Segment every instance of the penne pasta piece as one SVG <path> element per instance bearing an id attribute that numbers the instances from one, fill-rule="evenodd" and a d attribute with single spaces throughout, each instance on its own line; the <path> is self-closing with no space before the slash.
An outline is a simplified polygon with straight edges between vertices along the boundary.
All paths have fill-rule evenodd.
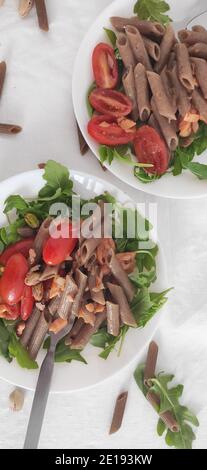
<path id="1" fill-rule="evenodd" d="M 0 123 L 0 134 L 17 134 L 22 131 L 22 128 L 20 126 L 13 124 L 8 124 Z"/>
<path id="2" fill-rule="evenodd" d="M 155 64 L 154 71 L 158 73 L 160 73 L 168 61 L 172 48 L 175 43 L 176 40 L 174 31 L 171 25 L 168 25 L 165 31 L 165 33 L 161 42 L 160 47 L 160 57 L 159 61 Z"/>
<path id="3" fill-rule="evenodd" d="M 48 331 L 50 323 L 50 321 L 48 317 L 48 313 L 47 309 L 43 309 L 45 310 L 42 312 L 36 325 L 28 345 L 28 352 L 30 356 L 32 359 L 36 359 L 37 356 L 39 351 Z"/>
<path id="4" fill-rule="evenodd" d="M 190 111 L 191 105 L 190 97 L 189 96 L 186 89 L 183 86 L 179 80 L 178 75 L 177 66 L 176 64 L 172 70 L 173 71 L 168 71 L 168 75 L 172 81 L 176 96 L 176 102 L 179 113 L 180 116 L 183 117 Z"/>
<path id="5" fill-rule="evenodd" d="M 159 61 L 160 57 L 160 48 L 159 44 L 158 44 L 150 39 L 144 36 L 142 36 L 146 50 L 147 50 L 149 56 L 155 61 Z"/>
<path id="6" fill-rule="evenodd" d="M 107 286 L 111 294 L 114 301 L 119 305 L 120 311 L 120 316 L 123 323 L 129 326 L 133 327 L 137 327 L 137 324 L 131 311 L 129 305 L 128 301 L 123 289 L 118 285 L 107 282 Z"/>
<path id="7" fill-rule="evenodd" d="M 86 324 L 82 318 L 77 318 L 70 332 L 65 338 L 65 345 L 70 345 L 74 339 L 75 339 L 82 327 L 82 326 Z"/>
<path id="8" fill-rule="evenodd" d="M 32 8 L 34 4 L 34 0 L 19 0 L 19 4 L 18 11 L 21 17 L 26 17 L 28 15 Z"/>
<path id="9" fill-rule="evenodd" d="M 45 2 L 45 0 L 35 0 L 35 4 L 37 13 L 38 21 L 40 29 L 41 29 L 46 32 L 49 30 L 49 27 L 47 13 Z"/>
<path id="10" fill-rule="evenodd" d="M 95 334 L 106 319 L 106 314 L 107 313 L 103 312 L 98 314 L 97 313 L 94 326 L 88 325 L 90 324 L 83 325 L 74 340 L 73 339 L 70 346 L 72 350 L 73 349 L 82 350 L 87 345 L 90 340 L 94 333 Z"/>
<path id="11" fill-rule="evenodd" d="M 130 18 L 115 17 L 111 17 L 110 20 L 112 25 L 117 31 L 124 32 L 127 25 L 135 26 L 138 29 L 141 34 L 158 39 L 159 39 L 163 36 L 165 32 L 165 28 L 159 23 L 146 20 L 139 20 L 139 18 L 135 16 Z"/>
<path id="12" fill-rule="evenodd" d="M 197 58 L 192 58 L 192 61 L 195 67 L 195 72 L 196 78 L 201 89 L 203 95 L 206 100 L 207 100 L 207 63 L 205 60 Z"/>
<path id="13" fill-rule="evenodd" d="M 33 248 L 34 250 L 34 260 L 29 264 L 33 265 L 37 263 L 41 260 L 42 255 L 43 247 L 45 243 L 49 237 L 49 230 L 52 219 L 53 218 L 49 217 L 44 220 L 39 229 L 35 239 Z"/>
<path id="14" fill-rule="evenodd" d="M 135 83 L 136 91 L 136 95 L 138 107 L 139 115 L 141 121 L 146 121 L 149 119 L 151 107 L 150 108 L 149 90 L 149 86 L 147 78 L 146 71 L 145 67 L 140 63 L 138 63 L 135 68 L 134 71 Z"/>
<path id="15" fill-rule="evenodd" d="M 140 62 L 145 66 L 146 70 L 152 70 L 152 66 L 146 49 L 144 43 L 143 39 L 139 31 L 136 27 L 127 25 L 125 31 L 126 29 L 126 34 L 130 44 L 133 54 L 136 59 L 137 62 Z"/>
<path id="16" fill-rule="evenodd" d="M 163 413 L 159 414 L 159 415 L 161 419 L 166 425 L 168 429 L 170 429 L 171 432 L 179 432 L 180 428 L 178 423 L 170 411 L 166 411 Z M 152 406 L 157 412 L 159 410 L 160 402 L 159 397 L 153 392 L 149 391 L 146 396 L 147 399 Z"/>
<path id="17" fill-rule="evenodd" d="M 98 303 L 102 305 L 105 305 L 105 300 L 103 291 L 101 287 L 98 289 L 97 288 L 97 279 L 99 275 L 99 268 L 97 265 L 94 270 L 90 274 L 88 278 L 88 285 L 90 293 L 91 298 L 93 301 Z"/>
<path id="18" fill-rule="evenodd" d="M 73 302 L 72 307 L 72 315 L 77 316 L 79 311 L 83 295 L 85 291 L 87 283 L 88 277 L 87 275 L 86 275 L 78 269 L 77 269 L 75 273 L 75 281 L 78 288 L 78 290 Z"/>
<path id="19" fill-rule="evenodd" d="M 87 264 L 90 259 L 96 249 L 101 242 L 102 239 L 94 238 L 89 238 L 91 239 L 86 239 L 83 243 L 80 248 L 80 265 L 83 266 Z"/>
<path id="20" fill-rule="evenodd" d="M 187 45 L 193 45 L 197 43 L 207 43 L 207 30 L 202 30 L 198 31 L 194 30 L 192 31 L 185 29 L 178 32 L 178 36 L 180 40 L 180 42 L 184 43 Z"/>
<path id="21" fill-rule="evenodd" d="M 203 97 L 200 92 L 196 89 L 195 89 L 192 95 L 192 102 L 196 110 L 198 111 L 200 115 L 200 119 L 204 121 L 207 125 L 207 102 Z"/>
<path id="22" fill-rule="evenodd" d="M 189 51 L 190 56 L 195 57 L 202 58 L 207 60 L 207 44 L 203 43 L 197 43 L 188 48 L 188 53 Z"/>
<path id="23" fill-rule="evenodd" d="M 149 346 L 146 363 L 144 373 L 144 382 L 145 386 L 150 388 L 153 385 L 151 379 L 155 377 L 155 372 L 158 354 L 158 345 L 153 341 L 152 341 Z"/>
<path id="24" fill-rule="evenodd" d="M 169 71 L 173 69 L 176 64 L 176 56 L 175 51 L 172 51 L 169 56 L 167 64 L 167 70 Z"/>
<path id="25" fill-rule="evenodd" d="M 124 291 L 129 302 L 131 302 L 133 298 L 135 293 L 135 289 L 133 285 L 125 271 L 124 271 L 113 250 L 110 250 L 107 257 L 107 263 L 114 277 Z"/>
<path id="26" fill-rule="evenodd" d="M 112 422 L 110 428 L 109 434 L 113 434 L 117 432 L 121 427 L 124 415 L 126 404 L 128 396 L 128 392 L 122 392 L 118 397 L 116 401 L 116 403 L 113 415 Z"/>
<path id="27" fill-rule="evenodd" d="M 168 147 L 171 151 L 173 151 L 177 148 L 178 144 L 178 136 L 177 136 L 175 128 L 172 123 L 169 123 L 169 122 L 165 117 L 161 116 L 156 106 L 156 104 L 154 98 L 152 98 L 151 102 L 151 106 L 153 113 L 155 117 L 158 122 Z"/>
<path id="28" fill-rule="evenodd" d="M 205 31 L 207 31 L 206 28 L 200 25 L 195 25 L 192 27 L 192 31 L 200 32 Z"/>
<path id="29" fill-rule="evenodd" d="M 148 125 L 149 125 L 155 129 L 161 136 L 162 134 L 162 132 L 158 122 L 155 117 L 153 113 L 152 112 L 148 121 Z"/>
<path id="30" fill-rule="evenodd" d="M 101 227 L 101 233 L 103 229 L 102 227 L 102 223 L 104 218 L 104 201 L 100 200 L 92 215 L 84 220 L 81 225 L 81 246 L 85 239 L 89 239 L 91 236 L 91 232 L 96 232 L 96 228 L 98 231 Z"/>
<path id="31" fill-rule="evenodd" d="M 170 79 L 170 75 L 167 69 L 167 66 L 165 66 L 162 71 L 160 75 L 165 91 L 166 95 L 167 95 L 168 99 L 171 104 L 174 113 L 178 112 L 177 111 L 177 95 L 174 87 Z"/>
<path id="32" fill-rule="evenodd" d="M 164 85 L 162 80 L 160 76 L 156 73 L 147 71 L 147 76 L 151 89 L 156 105 L 157 108 L 160 115 L 168 119 L 168 121 L 175 120 L 176 120 L 175 112 L 171 103 L 165 91 Z"/>
<path id="33" fill-rule="evenodd" d="M 134 73 L 133 68 L 131 65 L 125 72 L 122 77 L 123 85 L 126 95 L 131 99 L 133 107 L 132 108 L 132 113 L 131 113 L 133 121 L 137 121 L 139 117 L 137 101 L 136 95 L 136 91 Z"/>
<path id="34" fill-rule="evenodd" d="M 0 0 L 0 7 L 4 4 L 4 0 Z"/>
<path id="35" fill-rule="evenodd" d="M 27 319 L 26 325 L 20 340 L 21 344 L 26 348 L 28 345 L 28 344 L 36 326 L 41 315 L 41 311 L 36 307 L 35 306 L 31 315 L 28 320 Z"/>
<path id="36" fill-rule="evenodd" d="M 132 51 L 129 41 L 128 36 L 127 38 L 126 34 L 119 34 L 117 40 L 116 44 L 123 62 L 126 69 L 127 68 L 131 66 L 133 66 L 134 67 L 136 63 L 135 58 Z"/>
<path id="37" fill-rule="evenodd" d="M 177 59 L 178 75 L 179 79 L 181 83 L 187 90 L 189 92 L 193 91 L 195 87 L 194 77 L 193 77 L 190 59 L 187 47 L 184 43 L 179 43 L 181 44 L 176 44 L 176 46 L 175 50 Z"/>
<path id="38" fill-rule="evenodd" d="M 58 314 L 61 318 L 66 319 L 68 320 L 71 314 L 71 311 L 74 300 L 76 295 L 78 291 L 78 288 L 75 282 L 69 273 L 66 277 L 66 281 L 65 288 L 60 298 L 60 302 L 58 310 Z"/>
<path id="39" fill-rule="evenodd" d="M 53 316 L 55 316 L 55 315 L 58 311 L 60 303 L 60 299 L 61 300 L 59 296 L 54 297 L 52 300 L 51 299 L 48 305 L 48 309 L 50 314 Z"/>
<path id="40" fill-rule="evenodd" d="M 120 331 L 120 320 L 119 307 L 118 305 L 108 301 L 106 303 L 107 324 L 107 329 L 108 333 L 114 336 L 118 336 Z"/>
<path id="41" fill-rule="evenodd" d="M 6 63 L 7 62 L 3 61 L 0 64 L 0 96 L 1 96 L 5 80 L 6 72 Z"/>
<path id="42" fill-rule="evenodd" d="M 45 281 L 53 278 L 58 274 L 59 268 L 61 266 L 57 265 L 55 266 L 45 265 L 45 267 L 40 277 L 40 281 Z"/>

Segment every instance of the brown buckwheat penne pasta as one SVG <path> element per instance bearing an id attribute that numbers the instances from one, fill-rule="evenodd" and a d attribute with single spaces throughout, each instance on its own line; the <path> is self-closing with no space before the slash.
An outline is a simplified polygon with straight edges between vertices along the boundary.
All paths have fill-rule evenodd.
<path id="1" fill-rule="evenodd" d="M 197 43 L 207 43 L 207 32 L 206 30 L 198 31 L 193 30 L 195 31 L 185 30 L 187 29 L 179 31 L 178 36 L 181 42 L 183 42 L 187 45 L 193 45 Z"/>
<path id="2" fill-rule="evenodd" d="M 58 312 L 59 316 L 64 319 L 69 319 L 70 314 L 71 316 L 71 311 L 74 300 L 76 295 L 78 291 L 78 288 L 75 282 L 70 274 L 69 273 L 66 277 L 66 282 L 64 290 L 61 296 Z"/>
<path id="3" fill-rule="evenodd" d="M 138 30 L 139 28 L 140 33 L 149 37 L 160 39 L 164 34 L 165 32 L 165 28 L 160 23 L 156 22 L 141 20 L 140 21 L 138 17 L 125 18 L 119 17 L 111 17 L 110 20 L 112 25 L 117 31 L 121 31 L 121 32 L 125 31 L 126 26 L 129 25 L 135 26 Z"/>
<path id="4" fill-rule="evenodd" d="M 173 29 L 171 25 L 169 25 L 166 29 L 164 36 L 160 45 L 160 58 L 158 62 L 156 64 L 154 70 L 159 73 L 161 71 L 168 61 L 171 51 L 176 39 L 175 38 L 175 34 Z"/>
<path id="5" fill-rule="evenodd" d="M 160 114 L 157 108 L 154 98 L 152 98 L 151 102 L 151 106 L 155 117 L 159 124 L 168 147 L 171 151 L 173 151 L 177 148 L 178 144 L 178 137 L 176 133 L 175 129 L 172 123 L 169 123 L 168 119 L 160 115 Z"/>
<path id="6" fill-rule="evenodd" d="M 119 284 L 123 289 L 129 302 L 131 302 L 133 298 L 135 293 L 135 289 L 128 276 L 124 270 L 123 269 L 115 254 L 113 250 L 109 250 L 107 258 L 107 263 L 114 277 Z"/>
<path id="7" fill-rule="evenodd" d="M 207 124 L 207 102 L 203 97 L 200 92 L 196 89 L 195 89 L 192 95 L 192 101 L 197 111 L 199 112 L 200 116 L 205 123 Z"/>
<path id="8" fill-rule="evenodd" d="M 148 54 L 151 58 L 157 62 L 160 58 L 160 48 L 159 44 L 144 36 L 142 36 L 146 50 L 147 50 Z"/>
<path id="9" fill-rule="evenodd" d="M 137 324 L 130 309 L 128 301 L 123 289 L 123 288 L 116 284 L 114 284 L 107 282 L 107 286 L 110 292 L 115 303 L 119 305 L 120 311 L 120 316 L 123 323 L 127 325 L 132 327 L 136 327 L 138 325 Z"/>
<path id="10" fill-rule="evenodd" d="M 178 75 L 179 79 L 182 84 L 187 90 L 189 92 L 193 91 L 195 86 L 194 78 L 192 72 L 191 64 L 189 55 L 188 50 L 185 44 L 179 43 L 180 44 L 176 44 L 175 50 L 177 59 L 178 71 Z"/>
<path id="11" fill-rule="evenodd" d="M 203 43 L 197 43 L 192 46 L 191 45 L 188 49 L 190 56 L 195 57 L 206 59 L 207 59 L 207 44 Z"/>
<path id="12" fill-rule="evenodd" d="M 145 67 L 140 63 L 138 63 L 135 68 L 134 70 L 134 74 L 136 91 L 137 103 L 139 112 L 139 116 L 141 121 L 147 121 L 150 115 L 150 107 L 149 90 L 149 86 L 147 78 L 146 71 Z"/>
<path id="13" fill-rule="evenodd" d="M 125 72 L 123 75 L 122 79 L 124 88 L 126 94 L 131 100 L 133 105 L 132 110 L 132 117 L 134 121 L 137 121 L 139 116 L 138 109 L 136 93 L 135 81 L 133 68 L 131 65 Z"/>
<path id="14" fill-rule="evenodd" d="M 41 314 L 33 332 L 33 333 L 29 342 L 28 349 L 29 354 L 32 359 L 36 359 L 37 356 L 39 351 L 48 331 L 49 327 L 50 321 L 48 317 L 48 312 L 46 308 Z"/>
<path id="15" fill-rule="evenodd" d="M 116 44 L 123 62 L 126 69 L 127 68 L 131 66 L 133 66 L 134 67 L 136 63 L 135 58 L 132 51 L 129 41 L 128 36 L 127 38 L 126 34 L 119 34 L 117 40 Z"/>
<path id="16" fill-rule="evenodd" d="M 171 78 L 174 88 L 177 97 L 176 101 L 180 116 L 183 117 L 190 111 L 191 105 L 191 101 L 186 89 L 183 86 L 179 80 L 178 75 L 177 69 L 177 65 L 175 65 L 171 72 L 170 70 L 168 73 Z"/>
<path id="17" fill-rule="evenodd" d="M 21 17 L 26 17 L 28 15 L 32 8 L 34 3 L 34 0 L 19 0 L 19 4 L 18 11 Z"/>
<path id="18" fill-rule="evenodd" d="M 26 326 L 24 330 L 20 340 L 21 344 L 25 347 L 27 347 L 31 337 L 37 324 L 39 319 L 41 315 L 41 312 L 36 306 L 33 310 L 31 315 L 26 324 Z"/>
<path id="19" fill-rule="evenodd" d="M 119 307 L 118 305 L 108 301 L 106 303 L 107 324 L 107 329 L 108 333 L 114 336 L 118 336 L 120 331 L 120 320 Z"/>
<path id="20" fill-rule="evenodd" d="M 203 94 L 204 97 L 207 101 L 207 62 L 203 59 L 196 58 L 192 58 L 192 61 L 195 67 L 195 72 L 196 78 Z"/>
<path id="21" fill-rule="evenodd" d="M 174 110 L 172 105 L 165 91 L 164 85 L 160 76 L 160 75 L 157 74 L 153 72 L 147 72 L 147 76 L 152 92 L 158 111 L 161 116 L 166 117 L 169 121 L 174 120 L 176 120 L 176 118 Z"/>
<path id="22" fill-rule="evenodd" d="M 135 58 L 137 62 L 141 62 L 145 67 L 148 70 L 152 70 L 152 66 L 150 61 L 149 56 L 145 47 L 144 42 L 141 35 L 139 31 L 136 27 L 127 25 L 125 30 Z"/>
<path id="23" fill-rule="evenodd" d="M 106 313 L 104 312 L 100 312 L 102 313 L 96 314 L 96 318 L 94 326 L 93 326 L 89 324 L 84 324 L 79 331 L 79 332 L 70 345 L 71 349 L 74 349 L 81 350 L 87 345 L 94 333 L 96 333 L 102 324 L 106 319 Z"/>
<path id="24" fill-rule="evenodd" d="M 166 95 L 167 95 L 168 99 L 171 104 L 173 112 L 176 113 L 177 111 L 177 95 L 174 87 L 172 83 L 170 78 L 170 74 L 168 70 L 167 71 L 167 66 L 165 66 L 162 71 L 160 75 L 165 91 Z"/>
<path id="25" fill-rule="evenodd" d="M 6 62 L 2 61 L 0 64 L 0 95 L 1 97 L 3 87 L 4 85 L 6 73 Z"/>
<path id="26" fill-rule="evenodd" d="M 78 290 L 73 302 L 72 307 L 72 315 L 77 316 L 79 311 L 83 295 L 87 284 L 88 278 L 81 270 L 77 269 L 75 273 L 75 281 L 78 288 Z"/>
<path id="27" fill-rule="evenodd" d="M 0 134 L 17 134 L 22 131 L 22 128 L 20 126 L 13 124 L 8 124 L 0 123 Z"/>
<path id="28" fill-rule="evenodd" d="M 36 9 L 37 13 L 38 21 L 40 29 L 41 29 L 46 32 L 49 30 L 49 27 L 47 13 L 46 7 L 45 0 L 35 0 Z"/>

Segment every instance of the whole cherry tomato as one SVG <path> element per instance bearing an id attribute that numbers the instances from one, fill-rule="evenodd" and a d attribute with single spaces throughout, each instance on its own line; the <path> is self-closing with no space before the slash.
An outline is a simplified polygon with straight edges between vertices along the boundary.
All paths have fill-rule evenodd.
<path id="1" fill-rule="evenodd" d="M 2 276 L 0 280 L 0 295 L 3 300 L 3 302 L 9 305 L 14 305 L 18 303 L 21 299 L 23 292 L 25 284 L 24 283 L 25 277 L 28 271 L 28 264 L 26 258 L 20 253 L 11 256 L 8 261 L 5 268 Z"/>
<path id="2" fill-rule="evenodd" d="M 119 145 L 126 144 L 134 140 L 136 131 L 135 129 L 126 130 L 121 127 L 113 116 L 105 115 L 99 115 L 101 116 L 96 116 L 91 119 L 88 124 L 88 133 L 99 143 L 105 145 L 114 146 Z"/>
<path id="3" fill-rule="evenodd" d="M 99 43 L 95 48 L 93 52 L 92 59 L 92 64 L 94 76 L 97 86 L 101 88 L 107 88 L 111 89 L 116 87 L 118 80 L 118 66 L 116 58 L 114 53 L 114 49 L 106 43 Z"/>
<path id="4" fill-rule="evenodd" d="M 127 96 L 120 92 L 113 90 L 107 89 L 103 89 L 99 88 L 92 91 L 89 97 L 90 104 L 95 110 L 102 114 L 111 115 L 118 118 L 118 117 L 125 116 L 131 113 L 132 109 L 132 102 Z"/>
<path id="5" fill-rule="evenodd" d="M 64 238 L 62 235 L 60 230 L 60 236 L 57 238 L 50 236 L 46 242 L 43 249 L 43 259 L 46 264 L 54 266 L 57 265 L 66 260 L 66 259 L 72 252 L 77 244 L 78 238 L 72 238 L 72 223 L 65 220 L 62 224 L 63 233 L 64 231 L 67 236 Z M 60 229 L 59 225 L 56 230 Z"/>
<path id="6" fill-rule="evenodd" d="M 169 164 L 170 157 L 169 152 L 164 141 L 155 129 L 147 125 L 144 125 L 136 131 L 134 142 L 135 151 L 137 158 L 140 163 L 149 163 L 153 164 L 153 167 L 146 168 L 145 172 L 146 171 L 149 173 L 155 173 L 158 175 L 165 173 L 168 168 Z"/>
<path id="7" fill-rule="evenodd" d="M 34 304 L 34 299 L 32 291 L 32 287 L 28 286 L 25 285 L 21 301 L 21 316 L 22 320 L 26 321 L 30 316 L 32 312 Z"/>
<path id="8" fill-rule="evenodd" d="M 0 264 L 5 266 L 7 262 L 11 256 L 17 253 L 21 253 L 22 254 L 27 258 L 29 254 L 29 250 L 32 248 L 34 241 L 34 239 L 32 238 L 27 238 L 29 239 L 22 240 L 6 248 L 0 256 Z"/>

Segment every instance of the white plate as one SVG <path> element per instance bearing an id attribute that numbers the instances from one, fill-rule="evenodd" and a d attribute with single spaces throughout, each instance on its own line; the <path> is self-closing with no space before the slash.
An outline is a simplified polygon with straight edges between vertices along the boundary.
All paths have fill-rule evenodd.
<path id="1" fill-rule="evenodd" d="M 98 153 L 98 144 L 87 134 L 87 124 L 89 119 L 86 107 L 86 93 L 88 88 L 93 80 L 91 61 L 92 52 L 96 44 L 103 41 L 107 42 L 106 36 L 102 27 L 111 27 L 109 19 L 112 16 L 132 16 L 135 0 L 116 0 L 106 8 L 93 24 L 84 39 L 78 52 L 74 68 L 72 88 L 73 102 L 75 114 L 81 130 L 93 153 L 99 158 Z M 183 172 L 182 175 L 175 177 L 170 174 L 165 175 L 161 179 L 149 184 L 144 184 L 140 182 L 134 177 L 132 169 L 126 165 L 114 161 L 111 166 L 106 165 L 109 170 L 116 176 L 126 183 L 135 188 L 145 192 L 159 196 L 171 198 L 198 198 L 207 195 L 207 181 L 200 181 L 188 171 Z M 167 2 L 171 5 L 170 16 L 176 21 L 180 21 L 188 15 L 191 8 L 197 2 L 194 0 L 190 0 L 183 2 L 179 2 L 179 0 L 171 0 Z M 207 164 L 207 152 L 195 160 Z M 200 23 L 207 27 L 207 15 L 199 18 Z"/>
<path id="2" fill-rule="evenodd" d="M 84 388 L 94 385 L 108 378 L 126 366 L 134 360 L 151 338 L 158 324 L 160 314 L 159 312 L 144 329 L 129 331 L 125 341 L 121 356 L 117 357 L 116 353 L 112 353 L 106 361 L 98 357 L 100 349 L 94 347 L 89 345 L 84 352 L 88 365 L 77 362 L 59 364 L 55 364 L 55 368 L 52 382 L 51 391 L 56 392 L 66 392 Z M 6 221 L 3 211 L 3 202 L 10 194 L 19 194 L 25 197 L 36 197 L 39 190 L 43 185 L 42 170 L 36 170 L 18 175 L 8 179 L 0 184 L 0 192 L 1 196 L 0 209 L 0 226 L 4 225 Z M 107 190 L 116 197 L 119 202 L 123 204 L 130 200 L 125 194 L 112 185 L 92 176 L 74 171 L 71 174 L 75 182 L 74 186 L 77 193 L 85 198 L 94 196 L 102 193 Z M 9 365 L 4 358 L 0 357 L 0 377 L 11 383 L 21 386 L 27 389 L 34 389 L 38 375 L 38 371 L 30 371 L 20 368 L 15 360 Z M 160 252 L 157 262 L 158 279 L 154 285 L 153 290 L 161 291 L 168 287 L 167 280 L 165 263 L 162 255 Z M 38 361 L 40 364 L 45 354 L 41 351 L 38 357 Z M 165 313 L 163 308 L 162 314 Z"/>

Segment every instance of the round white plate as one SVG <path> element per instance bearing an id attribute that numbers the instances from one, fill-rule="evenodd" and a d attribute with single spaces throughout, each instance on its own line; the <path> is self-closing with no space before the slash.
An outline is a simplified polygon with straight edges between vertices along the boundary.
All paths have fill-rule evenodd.
<path id="1" fill-rule="evenodd" d="M 103 30 L 104 27 L 112 28 L 109 19 L 112 16 L 124 16 L 128 17 L 133 15 L 133 8 L 136 0 L 116 0 L 106 8 L 93 24 L 84 39 L 78 52 L 74 68 L 72 88 L 73 102 L 76 117 L 84 137 L 93 153 L 99 158 L 98 151 L 98 144 L 87 134 L 87 124 L 89 120 L 86 105 L 86 96 L 87 90 L 93 80 L 91 61 L 92 52 L 95 46 L 100 42 L 107 42 L 107 38 Z M 175 177 L 171 174 L 164 175 L 161 179 L 149 184 L 144 184 L 134 177 L 132 168 L 116 161 L 113 161 L 111 166 L 106 165 L 109 170 L 116 176 L 126 183 L 135 188 L 145 192 L 159 196 L 171 198 L 197 198 L 207 195 L 207 181 L 201 181 L 188 171 L 184 171 L 181 175 Z M 169 14 L 174 21 L 180 21 L 189 15 L 191 8 L 199 0 L 190 0 L 183 2 L 179 2 L 179 0 L 171 0 L 167 2 L 171 5 L 171 10 Z M 207 164 L 207 151 L 204 154 L 194 160 Z M 207 15 L 204 15 L 196 21 L 207 27 Z"/>
<path id="2" fill-rule="evenodd" d="M 118 358 L 116 352 L 112 353 L 106 361 L 97 356 L 101 350 L 90 345 L 84 350 L 84 356 L 89 364 L 87 365 L 74 361 L 70 364 L 65 363 L 55 364 L 55 368 L 51 387 L 51 391 L 56 392 L 66 392 L 84 388 L 94 385 L 108 378 L 129 364 L 134 360 L 153 335 L 158 324 L 160 314 L 159 312 L 144 329 L 128 331 L 121 355 Z M 0 227 L 6 223 L 6 219 L 3 213 L 3 202 L 10 194 L 19 194 L 23 196 L 32 198 L 36 197 L 39 190 L 43 185 L 42 170 L 34 170 L 36 171 L 27 172 L 10 178 L 0 184 L 0 192 L 1 196 L 0 209 Z M 130 200 L 126 195 L 114 186 L 92 176 L 74 171 L 71 174 L 75 183 L 74 190 L 84 198 L 92 197 L 107 191 L 114 195 L 119 202 L 123 204 Z M 0 378 L 4 379 L 9 382 L 28 389 L 34 390 L 38 375 L 38 370 L 31 371 L 20 368 L 15 360 L 9 365 L 4 358 L 0 357 Z M 157 260 L 157 265 L 158 279 L 154 285 L 153 290 L 161 291 L 168 288 L 165 263 L 161 251 Z M 44 351 L 39 353 L 38 362 L 40 364 L 44 356 Z M 161 312 L 164 314 L 164 307 Z"/>

